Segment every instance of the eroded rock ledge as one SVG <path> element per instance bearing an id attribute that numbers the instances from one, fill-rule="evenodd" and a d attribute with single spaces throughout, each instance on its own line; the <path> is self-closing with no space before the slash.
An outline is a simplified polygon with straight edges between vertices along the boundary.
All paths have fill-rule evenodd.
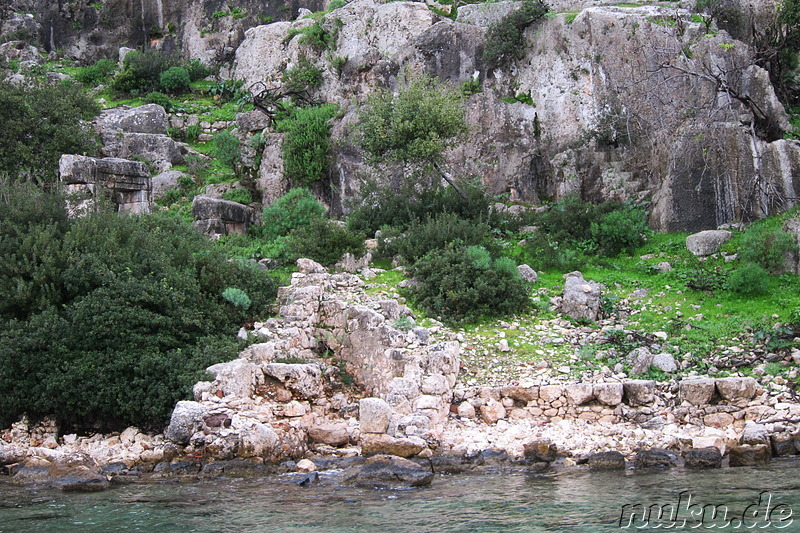
<path id="1" fill-rule="evenodd" d="M 413 326 L 412 311 L 401 301 L 371 295 L 362 278 L 374 276 L 374 271 L 362 270 L 362 277 L 344 272 L 332 273 L 310 260 L 300 260 L 290 285 L 279 290 L 280 315 L 242 334 L 255 335 L 260 340 L 243 351 L 238 359 L 209 367 L 213 380 L 196 383 L 193 401 L 179 402 L 163 435 L 146 435 L 131 427 L 120 434 L 93 437 L 59 436 L 54 423 L 30 427 L 24 421 L 1 433 L 0 466 L 17 482 L 54 482 L 68 490 L 98 490 L 108 477 L 226 475 L 349 466 L 345 480 L 373 479 L 368 475 L 358 476 L 365 457 L 389 455 L 409 458 L 431 471 L 457 471 L 502 464 L 531 469 L 588 463 L 592 469 L 615 468 L 630 459 L 637 468 L 675 466 L 720 466 L 724 456 L 731 466 L 759 463 L 772 456 L 800 454 L 800 404 L 780 402 L 752 378 L 689 379 L 666 383 L 644 380 L 519 384 L 497 387 L 467 388 L 457 383 L 461 348 L 452 332 Z M 378 458 L 367 466 L 383 471 L 403 470 L 417 483 L 430 477 L 407 470 L 411 465 Z"/>

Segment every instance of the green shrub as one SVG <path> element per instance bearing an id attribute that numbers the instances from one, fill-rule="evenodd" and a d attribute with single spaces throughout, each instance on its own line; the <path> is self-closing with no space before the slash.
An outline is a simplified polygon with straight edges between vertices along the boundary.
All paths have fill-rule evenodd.
<path id="1" fill-rule="evenodd" d="M 418 261 L 411 271 L 417 283 L 413 291 L 415 301 L 431 316 L 441 316 L 446 322 L 453 323 L 476 320 L 483 317 L 500 316 L 521 312 L 529 308 L 528 288 L 515 269 L 510 269 L 507 260 L 486 263 L 486 251 L 481 252 L 478 247 L 466 249 L 459 246 L 450 246 L 444 249 L 433 251 Z"/>
<path id="2" fill-rule="evenodd" d="M 149 93 L 145 96 L 145 100 L 149 103 L 157 104 L 163 107 L 167 113 L 172 110 L 172 102 L 168 96 L 161 92 L 155 91 Z"/>
<path id="3" fill-rule="evenodd" d="M 191 143 L 195 143 L 198 141 L 199 137 L 202 132 L 202 130 L 198 123 L 194 125 L 186 126 L 185 137 L 186 142 Z"/>
<path id="4" fill-rule="evenodd" d="M 161 73 L 159 77 L 159 83 L 161 88 L 170 93 L 176 93 L 185 90 L 191 82 L 189 72 L 183 67 L 174 66 Z"/>
<path id="5" fill-rule="evenodd" d="M 236 307 L 246 310 L 249 308 L 252 302 L 248 295 L 240 289 L 231 287 L 227 287 L 222 293 L 222 297 Z"/>
<path id="6" fill-rule="evenodd" d="M 425 190 L 421 190 L 413 186 L 405 186 L 397 190 L 390 187 L 379 187 L 374 184 L 368 184 L 357 206 L 352 210 L 348 219 L 348 226 L 357 231 L 370 234 L 384 226 L 392 226 L 403 232 L 416 220 L 423 220 L 440 214 L 451 213 L 462 219 L 475 220 L 484 220 L 494 223 L 498 222 L 490 213 L 491 199 L 480 186 L 468 185 L 463 188 L 467 198 L 461 197 L 452 187 L 441 187 Z"/>
<path id="7" fill-rule="evenodd" d="M 724 283 L 724 288 L 732 292 L 745 295 L 761 295 L 766 294 L 769 288 L 769 275 L 767 271 L 754 263 L 745 263 L 730 273 Z"/>
<path id="8" fill-rule="evenodd" d="M 240 155 L 240 147 L 241 141 L 236 137 L 227 131 L 223 131 L 214 135 L 213 140 L 213 155 L 226 166 L 235 170 L 238 166 Z"/>
<path id="9" fill-rule="evenodd" d="M 205 78 L 211 74 L 210 68 L 205 65 L 201 60 L 195 58 L 190 60 L 185 66 L 185 68 L 189 75 L 190 81 L 193 82 L 201 80 Z"/>
<path id="10" fill-rule="evenodd" d="M 243 204 L 249 204 L 253 202 L 252 196 L 250 192 L 246 189 L 233 189 L 222 194 L 222 199 Z"/>
<path id="11" fill-rule="evenodd" d="M 330 148 L 331 119 L 336 116 L 338 107 L 330 103 L 319 107 L 294 108 L 289 118 L 277 122 L 277 131 L 286 133 L 283 143 L 284 169 L 286 178 L 295 186 L 302 185 L 309 186 L 326 177 L 329 165 L 328 159 Z"/>
<path id="12" fill-rule="evenodd" d="M 395 96 L 389 91 L 378 91 L 371 94 L 360 116 L 359 130 L 361 146 L 373 163 L 384 160 L 395 161 L 428 162 L 437 161 L 444 150 L 454 145 L 459 137 L 468 131 L 460 96 L 457 92 L 429 77 L 424 76 L 413 80 Z"/>
<path id="13" fill-rule="evenodd" d="M 739 254 L 742 261 L 754 263 L 772 274 L 779 274 L 782 270 L 788 254 L 797 251 L 798 247 L 793 237 L 777 228 L 771 228 L 762 224 L 754 225 L 747 229 L 742 238 Z"/>
<path id="14" fill-rule="evenodd" d="M 522 58 L 527 48 L 525 45 L 523 35 L 525 28 L 544 17 L 550 9 L 542 0 L 523 0 L 521 6 L 498 21 L 489 25 L 486 32 L 483 59 L 485 67 L 490 70 L 504 67 L 514 60 Z"/>
<path id="15" fill-rule="evenodd" d="M 162 89 L 160 79 L 162 73 L 179 64 L 179 60 L 161 52 L 153 50 L 148 50 L 144 52 L 130 52 L 125 57 L 122 70 L 114 79 L 111 86 L 115 91 L 131 94 L 144 94 Z"/>
<path id="16" fill-rule="evenodd" d="M 326 219 L 314 219 L 307 225 L 299 227 L 291 232 L 286 240 L 287 260 L 293 261 L 301 257 L 309 258 L 324 265 L 331 265 L 340 260 L 345 253 L 350 253 L 357 257 L 363 256 L 365 252 L 363 235 L 349 231 L 346 227 Z"/>
<path id="17" fill-rule="evenodd" d="M 54 183 L 58 177 L 58 163 L 61 154 L 79 154 L 94 155 L 98 146 L 96 135 L 88 123 L 100 111 L 96 103 L 77 84 L 69 83 L 44 84 L 21 87 L 15 87 L 5 82 L 0 82 L 0 127 L 3 137 L 0 147 L 0 173 L 5 173 L 15 179 L 23 176 L 31 178 L 40 183 Z"/>
<path id="18" fill-rule="evenodd" d="M 380 243 L 382 255 L 390 257 L 398 253 L 412 264 L 425 255 L 432 251 L 443 248 L 452 243 L 457 241 L 462 245 L 477 245 L 483 242 L 489 231 L 488 225 L 478 221 L 461 218 L 457 215 L 450 213 L 443 213 L 428 218 L 423 221 L 414 221 L 402 236 L 396 238 L 389 243 Z"/>
<path id="19" fill-rule="evenodd" d="M 646 218 L 646 212 L 641 209 L 628 207 L 613 211 L 605 215 L 597 222 L 592 222 L 590 226 L 591 236 L 602 252 L 609 256 L 614 256 L 624 253 L 629 253 L 646 242 L 646 235 L 650 230 Z"/>
<path id="20" fill-rule="evenodd" d="M 307 226 L 316 220 L 321 220 L 325 218 L 325 208 L 311 193 L 307 188 L 294 188 L 264 209 L 262 216 L 262 224 L 254 229 L 255 233 L 268 239 L 274 239 L 278 237 L 286 236 L 295 229 Z"/>
<path id="21" fill-rule="evenodd" d="M 282 78 L 283 88 L 290 92 L 315 89 L 321 85 L 323 80 L 322 71 L 309 62 L 305 57 L 301 57 L 298 61 L 297 65 L 285 71 Z"/>
<path id="22" fill-rule="evenodd" d="M 115 62 L 109 59 L 101 59 L 93 65 L 85 67 L 79 68 L 73 76 L 79 82 L 88 87 L 95 87 L 103 82 L 115 71 L 117 66 Z"/>
<path id="23" fill-rule="evenodd" d="M 0 387 L 0 427 L 5 427 L 25 413 L 33 419 L 53 415 L 65 431 L 118 429 L 129 425 L 158 430 L 163 428 L 176 401 L 190 397 L 192 384 L 204 375 L 205 366 L 235 357 L 239 348 L 233 335 L 249 316 L 243 308 L 232 306 L 221 296 L 227 287 L 236 287 L 254 296 L 248 312 L 267 317 L 276 292 L 276 281 L 253 264 L 228 260 L 216 251 L 214 244 L 192 229 L 190 224 L 164 214 L 120 217 L 114 214 L 96 214 L 73 220 L 67 219 L 62 198 L 52 197 L 28 185 L 9 185 L 0 196 Z"/>

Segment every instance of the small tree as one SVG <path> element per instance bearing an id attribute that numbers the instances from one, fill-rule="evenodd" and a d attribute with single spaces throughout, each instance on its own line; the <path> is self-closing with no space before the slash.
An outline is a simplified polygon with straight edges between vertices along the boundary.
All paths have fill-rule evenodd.
<path id="1" fill-rule="evenodd" d="M 418 164 L 427 169 L 435 169 L 462 197 L 466 197 L 451 175 L 442 165 L 444 151 L 455 144 L 468 130 L 460 97 L 456 91 L 438 83 L 434 78 L 422 76 L 413 80 L 395 95 L 385 90 L 372 94 L 361 113 L 359 126 L 361 147 L 366 151 L 368 163 L 374 164 L 383 160 Z"/>

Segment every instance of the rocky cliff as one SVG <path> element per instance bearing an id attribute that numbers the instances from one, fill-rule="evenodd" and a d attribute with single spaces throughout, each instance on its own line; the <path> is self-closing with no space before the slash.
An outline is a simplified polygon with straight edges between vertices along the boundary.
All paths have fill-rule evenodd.
<path id="1" fill-rule="evenodd" d="M 409 73 L 425 72 L 458 87 L 471 80 L 480 81 L 480 91 L 466 98 L 465 106 L 471 133 L 467 141 L 448 154 L 448 163 L 459 177 L 480 179 L 491 193 L 509 193 L 512 200 L 536 202 L 576 194 L 593 201 L 653 199 L 651 224 L 659 230 L 696 230 L 740 220 L 758 218 L 795 205 L 800 145 L 782 138 L 791 128 L 765 71 L 754 65 L 753 49 L 722 30 L 705 34 L 705 25 L 691 21 L 690 12 L 672 7 L 589 7 L 579 12 L 555 14 L 526 29 L 524 58 L 507 68 L 489 71 L 482 62 L 486 26 L 516 6 L 506 3 L 463 6 L 456 21 L 438 16 L 422 4 L 407 2 L 379 4 L 369 0 L 357 0 L 329 14 L 321 24 L 336 35 L 335 47 L 323 54 L 286 35 L 311 23 L 310 19 L 279 23 L 249 29 L 237 51 L 233 76 L 251 82 L 279 83 L 282 70 L 307 56 L 326 74 L 317 96 L 341 105 L 345 116 L 334 126 L 335 150 L 331 179 L 342 196 L 339 206 L 358 189 L 358 176 L 370 174 L 352 141 L 352 127 L 365 95 L 377 87 L 397 89 Z M 347 58 L 337 73 L 329 57 Z"/>
<path id="2" fill-rule="evenodd" d="M 32 0 L 15 2 L 15 11 L 32 11 L 36 17 L 6 14 L 3 33 L 16 29 L 35 32 L 49 49 L 66 45 L 68 54 L 84 59 L 113 55 L 116 46 L 144 43 L 222 64 L 221 76 L 277 87 L 287 69 L 307 61 L 322 71 L 323 80 L 313 97 L 340 105 L 340 116 L 334 120 L 332 164 L 326 182 L 319 189 L 336 212 L 344 212 L 357 196 L 363 179 L 374 175 L 356 144 L 353 127 L 367 95 L 379 88 L 397 90 L 412 76 L 425 72 L 459 90 L 468 82 L 471 94 L 463 99 L 470 131 L 467 139 L 447 154 L 447 162 L 455 177 L 480 180 L 491 194 L 508 194 L 512 201 L 539 202 L 576 194 L 590 201 L 622 200 L 651 201 L 651 225 L 656 229 L 693 231 L 759 218 L 794 206 L 799 186 L 795 178 L 800 168 L 800 143 L 783 138 L 792 128 L 766 72 L 755 64 L 755 52 L 749 44 L 712 25 L 710 30 L 687 10 L 670 3 L 625 7 L 569 2 L 551 2 L 551 14 L 525 29 L 522 58 L 501 69 L 488 69 L 483 60 L 487 26 L 518 7 L 514 1 L 461 6 L 455 21 L 421 2 L 378 3 L 373 0 L 355 0 L 324 14 L 256 25 L 274 19 L 290 19 L 306 4 L 200 1 L 184 4 L 170 0 L 109 0 L 84 6 L 71 1 L 53 5 Z M 281 134 L 269 133 L 257 183 L 268 203 L 289 187 L 282 171 Z M 756 26 L 775 7 L 767 2 L 739 7 Z M 302 31 L 316 24 L 327 34 L 325 48 L 306 39 Z M 723 24 L 735 35 L 747 37 L 741 18 L 737 24 Z"/>

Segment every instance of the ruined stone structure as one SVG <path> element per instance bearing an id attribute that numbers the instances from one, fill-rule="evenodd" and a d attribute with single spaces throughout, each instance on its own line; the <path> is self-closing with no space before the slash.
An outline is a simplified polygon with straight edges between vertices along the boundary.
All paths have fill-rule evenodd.
<path id="1" fill-rule="evenodd" d="M 123 213 L 149 213 L 152 205 L 152 187 L 151 178 L 145 163 L 115 158 L 97 158 L 75 155 L 63 155 L 59 162 L 60 179 L 64 190 L 67 194 L 72 216 L 79 216 L 97 208 L 102 202 L 112 202 L 115 211 Z"/>

